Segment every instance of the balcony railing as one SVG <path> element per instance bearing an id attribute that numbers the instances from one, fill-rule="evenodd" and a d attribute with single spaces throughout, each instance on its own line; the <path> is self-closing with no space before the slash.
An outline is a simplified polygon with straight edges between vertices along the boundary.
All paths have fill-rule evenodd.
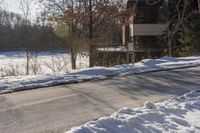
<path id="1" fill-rule="evenodd" d="M 159 47 L 147 47 L 140 45 L 134 45 L 133 47 L 133 43 L 129 43 L 128 45 L 123 45 L 118 43 L 118 44 L 103 45 L 97 46 L 96 45 L 96 50 L 102 52 L 161 52 L 165 50 L 165 48 L 161 46 Z"/>
<path id="2" fill-rule="evenodd" d="M 96 50 L 98 51 L 111 52 L 127 52 L 128 51 L 128 47 L 125 45 L 120 44 L 122 43 L 114 43 L 116 44 L 102 45 L 96 46 Z"/>

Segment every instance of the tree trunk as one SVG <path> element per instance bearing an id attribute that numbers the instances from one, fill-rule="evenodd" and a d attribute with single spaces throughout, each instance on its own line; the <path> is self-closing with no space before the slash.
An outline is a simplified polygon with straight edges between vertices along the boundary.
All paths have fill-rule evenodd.
<path id="1" fill-rule="evenodd" d="M 89 27 L 89 57 L 90 55 L 89 60 L 89 67 L 93 67 L 95 63 L 94 60 L 94 56 L 95 52 L 94 54 L 93 40 L 93 18 L 92 14 L 93 16 L 92 11 L 92 0 L 89 0 L 89 14 L 90 18 Z"/>
<path id="2" fill-rule="evenodd" d="M 76 61 L 74 53 L 71 53 L 71 59 L 72 69 L 76 69 Z"/>
<path id="3" fill-rule="evenodd" d="M 69 49 L 71 49 L 70 54 L 71 52 L 71 63 L 72 69 L 76 69 L 76 58 L 75 53 L 72 45 L 71 48 Z M 71 42 L 73 43 L 73 41 Z M 75 44 L 71 44 L 73 45 Z"/>
<path id="4" fill-rule="evenodd" d="M 89 46 L 89 67 L 93 67 L 95 64 L 95 60 L 94 62 L 95 58 L 94 60 L 95 53 L 94 51 L 95 51 L 92 43 L 92 39 L 90 39 Z"/>
<path id="5" fill-rule="evenodd" d="M 27 48 L 26 53 L 26 60 L 27 58 L 26 65 L 26 75 L 29 75 L 29 60 L 30 62 L 29 52 Z"/>
<path id="6" fill-rule="evenodd" d="M 75 49 L 76 45 L 75 42 L 76 44 L 76 39 L 77 39 L 75 35 L 76 35 L 74 25 L 73 27 L 73 23 L 71 26 L 70 37 L 70 49 L 71 59 L 71 63 L 72 69 L 76 69 L 76 57 L 75 53 L 76 55 L 76 50 Z"/>
<path id="7" fill-rule="evenodd" d="M 171 57 L 172 57 L 172 40 L 170 34 L 168 34 L 168 56 Z"/>

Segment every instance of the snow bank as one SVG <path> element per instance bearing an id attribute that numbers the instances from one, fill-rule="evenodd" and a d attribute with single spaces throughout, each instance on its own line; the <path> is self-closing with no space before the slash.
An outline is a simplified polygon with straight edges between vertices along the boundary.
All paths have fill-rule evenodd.
<path id="1" fill-rule="evenodd" d="M 195 133 L 200 132 L 200 93 L 196 92 L 192 92 L 178 98 L 172 99 L 161 103 L 155 104 L 151 102 L 146 102 L 143 108 L 134 108 L 136 109 L 128 108 L 124 108 L 115 113 L 109 117 L 105 117 L 100 119 L 96 121 L 90 122 L 82 126 L 74 128 L 65 133 L 163 133 L 170 132 L 191 133 Z"/>
<path id="2" fill-rule="evenodd" d="M 48 75 L 49 74 L 43 75 L 21 76 L 5 77 L 0 79 L 0 93 L 6 93 L 15 91 L 31 89 L 50 86 L 61 84 L 74 83 L 92 80 L 105 79 L 114 76 L 121 75 L 125 75 L 138 73 L 155 71 L 159 70 L 163 70 L 177 68 L 196 66 L 200 65 L 200 56 L 192 56 L 194 57 L 178 58 L 164 57 L 159 59 L 153 60 L 143 60 L 140 62 L 133 65 L 131 64 L 118 65 L 113 67 L 108 68 L 104 67 L 97 67 L 79 70 L 68 72 L 70 73 L 60 73 Z"/>

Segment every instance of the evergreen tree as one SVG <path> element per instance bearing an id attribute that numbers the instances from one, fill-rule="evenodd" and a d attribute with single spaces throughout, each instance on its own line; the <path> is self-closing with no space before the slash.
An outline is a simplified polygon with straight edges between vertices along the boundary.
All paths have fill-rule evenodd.
<path id="1" fill-rule="evenodd" d="M 179 53 L 182 49 L 182 44 L 177 40 L 180 39 L 180 33 L 184 27 L 186 22 L 187 22 L 189 17 L 190 19 L 197 10 L 198 5 L 197 0 L 167 0 L 164 9 L 165 9 L 163 14 L 166 21 L 168 25 L 166 32 L 165 37 L 167 40 L 169 56 L 176 56 L 181 54 Z"/>
<path id="2" fill-rule="evenodd" d="M 180 39 L 179 40 L 181 44 L 181 49 L 180 49 L 181 51 L 180 52 L 182 56 L 187 56 L 200 54 L 200 13 L 197 13 L 195 14 L 189 19 L 187 24 L 186 25 L 183 29 L 183 30 L 180 35 Z"/>

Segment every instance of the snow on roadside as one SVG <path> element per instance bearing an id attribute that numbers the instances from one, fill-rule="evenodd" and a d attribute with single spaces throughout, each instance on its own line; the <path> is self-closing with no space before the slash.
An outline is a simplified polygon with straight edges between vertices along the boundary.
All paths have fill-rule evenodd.
<path id="1" fill-rule="evenodd" d="M 116 66 L 107 68 L 108 67 L 97 67 L 79 70 L 68 72 L 70 73 L 62 73 L 52 74 L 38 75 L 20 76 L 4 77 L 0 79 L 0 93 L 7 93 L 21 90 L 25 90 L 43 87 L 51 86 L 61 84 L 74 83 L 91 80 L 105 79 L 109 77 L 120 75 L 125 75 L 137 73 L 148 72 L 160 70 L 170 69 L 175 68 L 179 68 L 192 66 L 196 66 L 200 65 L 200 56 L 192 56 L 194 57 L 177 58 L 165 57 L 158 59 L 152 60 L 154 59 L 143 60 L 140 62 L 133 65 L 131 64 L 117 65 Z"/>
<path id="2" fill-rule="evenodd" d="M 192 133 L 200 133 L 200 92 L 190 92 L 180 97 L 176 98 L 160 103 L 155 104 L 151 102 L 146 102 L 143 108 L 124 108 L 115 113 L 109 117 L 103 117 L 96 121 L 90 122 L 86 124 L 79 127 L 73 128 L 65 133 L 165 133 L 169 132 Z"/>

